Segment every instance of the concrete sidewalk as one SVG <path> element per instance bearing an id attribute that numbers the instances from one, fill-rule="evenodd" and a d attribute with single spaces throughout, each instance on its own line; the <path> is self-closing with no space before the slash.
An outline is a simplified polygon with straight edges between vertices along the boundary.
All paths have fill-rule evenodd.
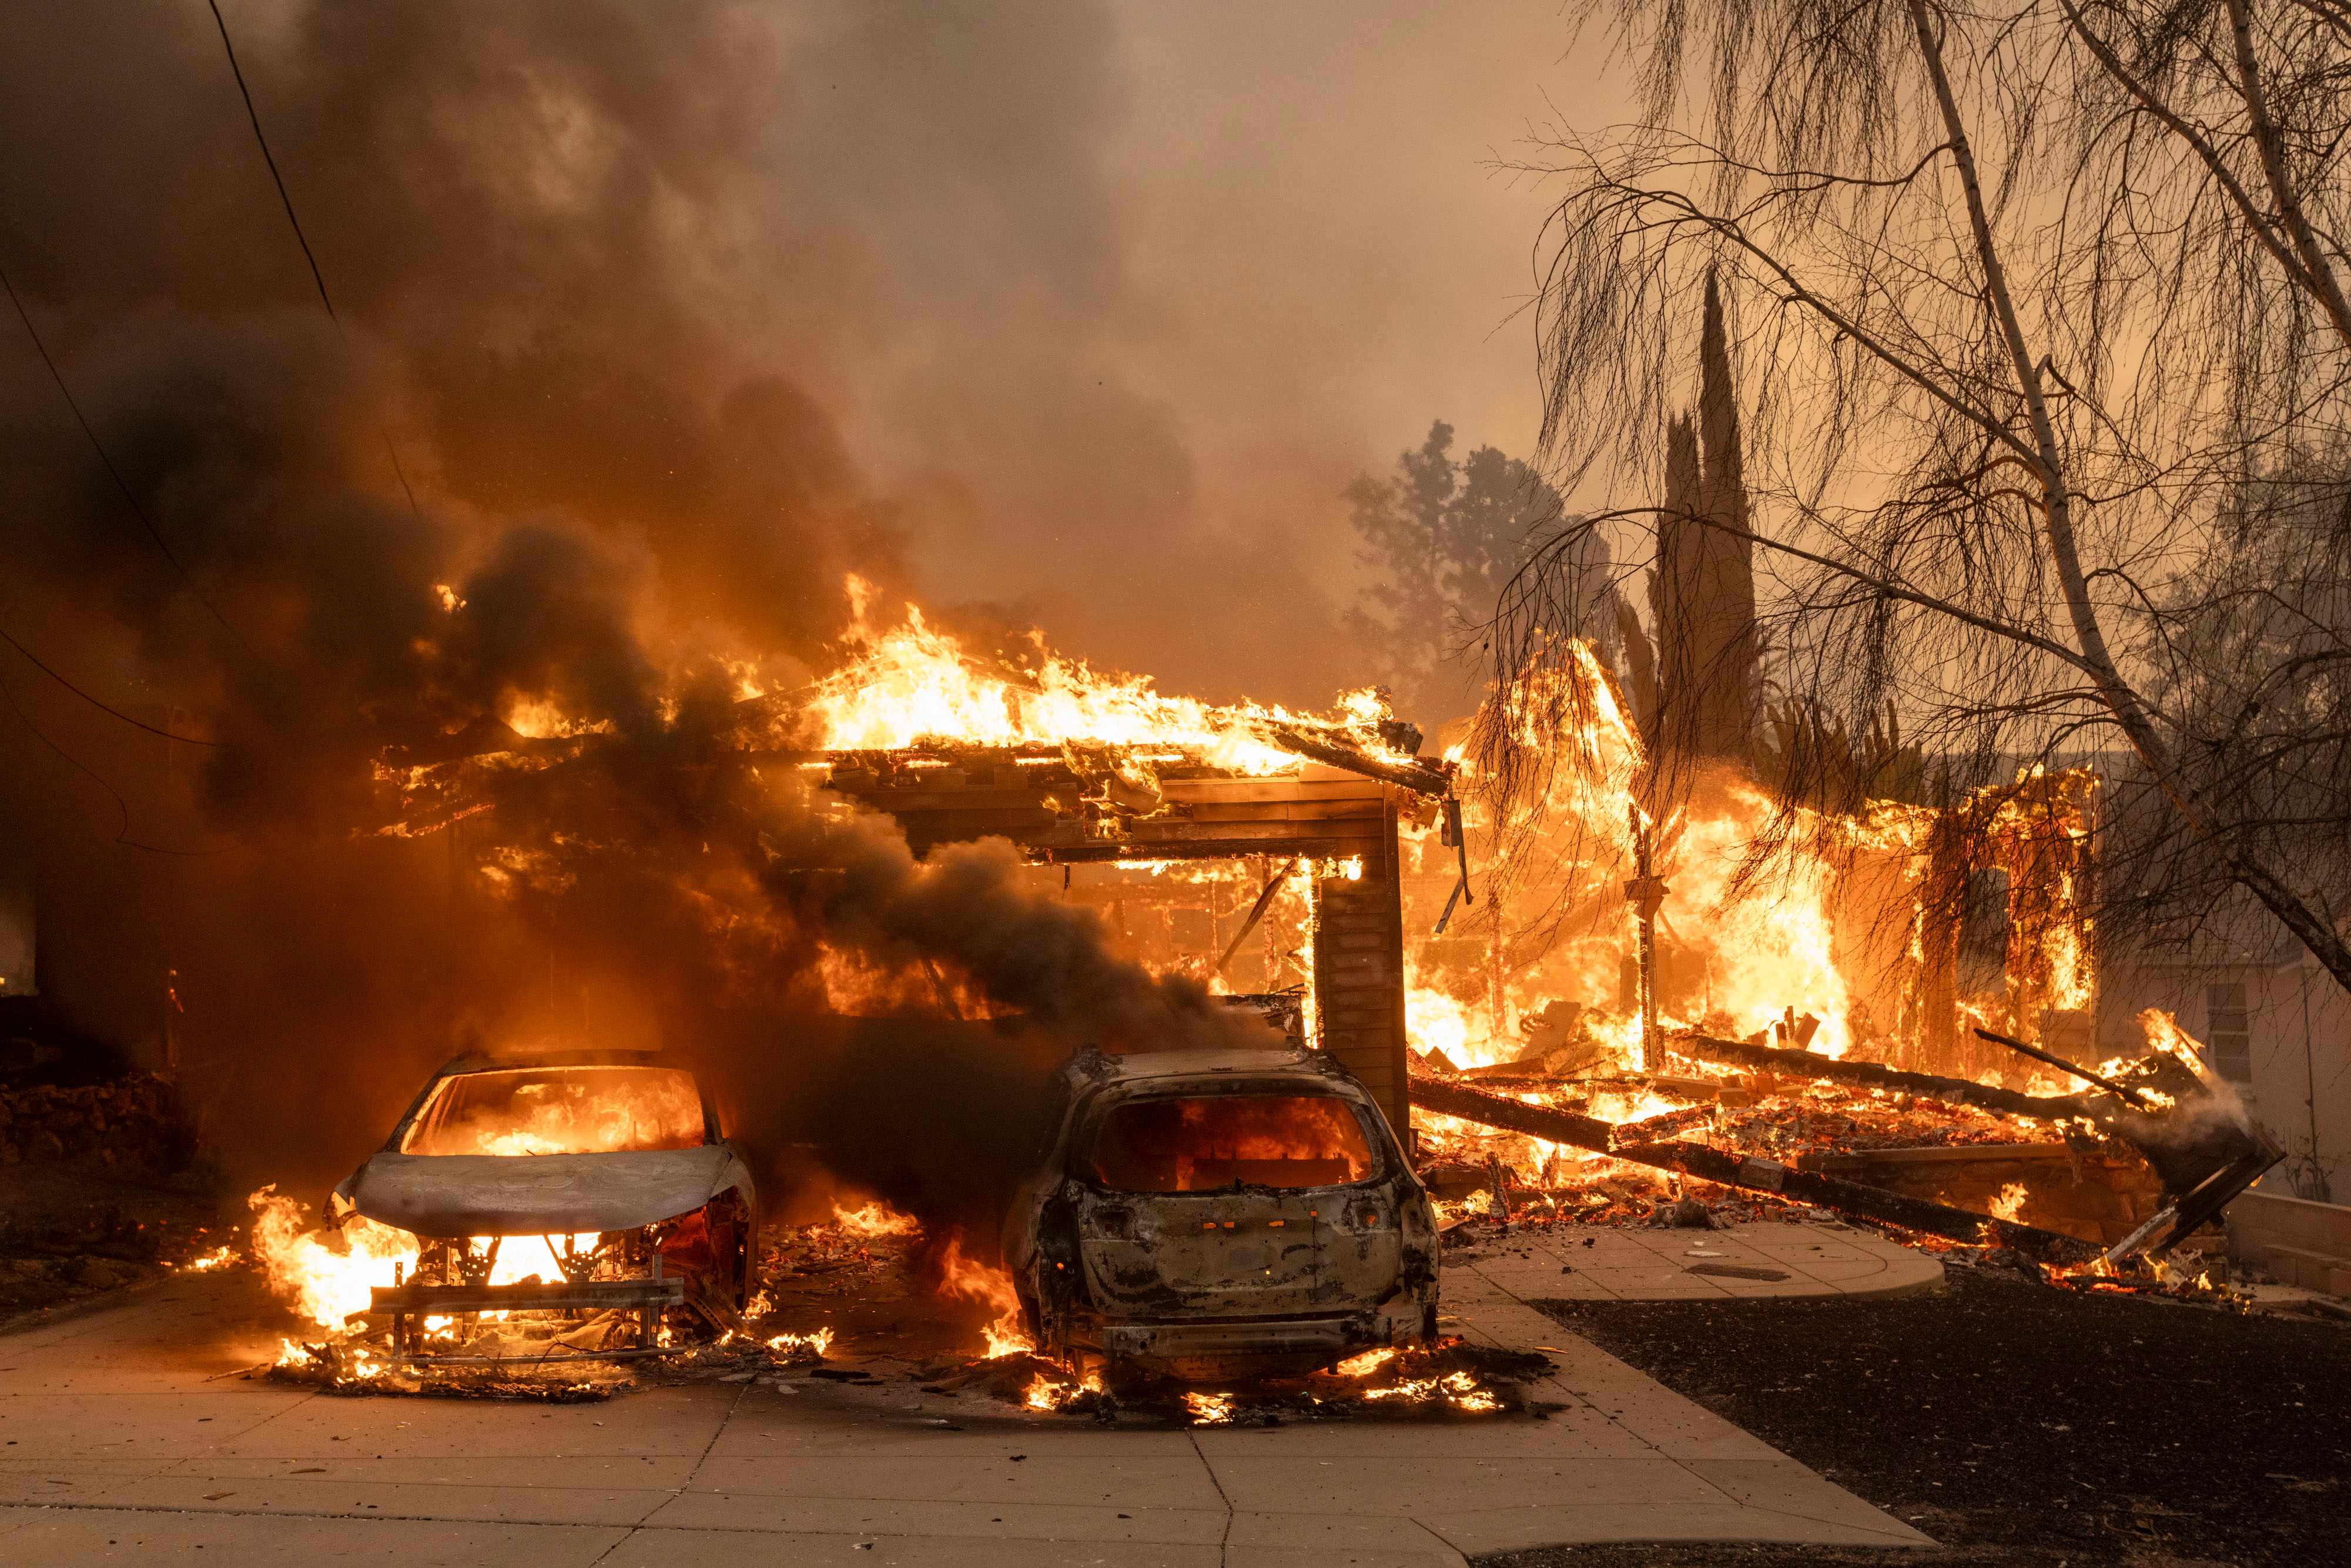
<path id="1" fill-rule="evenodd" d="M 1898 1296 L 1939 1287 L 1944 1274 L 1937 1259 L 1874 1232 L 1836 1223 L 1762 1222 L 1714 1230 L 1634 1226 L 1620 1228 L 1569 1226 L 1553 1230 L 1519 1228 L 1501 1238 L 1488 1237 L 1448 1258 L 1450 1270 L 1469 1270 L 1524 1300 L 1556 1299 L 1677 1300 L 1808 1296 Z"/>
<path id="2" fill-rule="evenodd" d="M 977 1396 L 924 1396 L 903 1375 L 866 1388 L 808 1379 L 651 1388 L 599 1404 L 560 1405 L 325 1395 L 237 1375 L 275 1351 L 278 1318 L 249 1274 L 190 1276 L 99 1314 L 0 1339 L 0 1558 L 59 1567 L 131 1558 L 213 1564 L 300 1563 L 347 1553 L 389 1563 L 666 1566 L 714 1550 L 749 1563 L 1169 1565 L 1173 1568 L 1459 1564 L 1466 1556 L 1542 1543 L 1612 1541 L 1752 1541 L 1927 1545 L 1926 1538 L 1571 1335 L 1474 1264 L 1447 1271 L 1448 1306 L 1461 1333 L 1496 1345 L 1555 1347 L 1562 1372 L 1533 1393 L 1552 1413 L 1444 1423 L 1362 1422 L 1256 1427 L 1098 1427 L 1080 1417 L 1029 1415 Z"/>

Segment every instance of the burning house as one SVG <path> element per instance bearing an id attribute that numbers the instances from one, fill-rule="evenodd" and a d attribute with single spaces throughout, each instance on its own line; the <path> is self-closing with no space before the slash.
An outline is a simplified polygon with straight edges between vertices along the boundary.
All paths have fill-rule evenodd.
<path id="1" fill-rule="evenodd" d="M 1728 1206 L 1829 1207 L 1939 1245 L 1999 1249 L 2093 1276 L 2188 1241 L 2278 1155 L 2163 1019 L 2137 1060 L 2094 1065 L 2086 1051 L 2095 985 L 2082 912 L 2095 779 L 2035 774 L 1941 810 L 1886 801 L 1862 818 L 1810 821 L 1793 865 L 1757 875 L 1750 852 L 1769 829 L 1770 804 L 1751 779 L 1722 768 L 1656 816 L 1642 804 L 1643 747 L 1593 651 L 1573 643 L 1553 675 L 1555 699 L 1583 717 L 1573 748 L 1528 792 L 1482 776 L 1465 745 L 1424 757 L 1420 734 L 1364 693 L 1326 715 L 1196 704 L 1046 654 L 1018 670 L 984 664 L 912 614 L 820 681 L 785 694 L 741 693 L 716 721 L 714 767 L 804 800 L 817 831 L 788 855 L 769 847 L 770 885 L 836 913 L 850 827 L 883 821 L 935 877 L 985 852 L 997 883 L 1081 922 L 1200 1021 L 1144 1023 L 1102 1043 L 1117 1052 L 1201 1046 L 1259 1018 L 1341 1070 L 1437 1197 L 1442 1224 L 1560 1224 Z M 395 838 L 496 831 L 501 798 L 592 761 L 601 736 L 513 737 L 392 769 Z M 893 965 L 843 945 L 817 967 L 824 1005 L 841 1014 L 901 1011 L 971 1023 L 1024 1016 L 1002 952 L 904 949 Z M 1092 1267 L 1139 1232 L 1071 1241 L 1066 1259 L 1029 1233 L 1059 1197 L 1007 1233 L 1016 1278 L 951 1246 L 944 1289 L 991 1303 L 993 1345 L 1105 1346 L 1107 1327 L 1067 1336 L 1071 1307 L 1040 1267 Z M 1160 1155 L 1272 1193 L 1321 1180 L 1264 1174 L 1333 1161 L 1223 1145 L 1206 1116 L 1200 1147 Z M 701 1289 L 705 1329 L 731 1333 L 754 1295 L 747 1270 L 727 1292 Z M 1133 1210 L 1121 1182 L 1071 1166 L 1071 1203 Z M 439 1260 L 439 1288 L 494 1284 L 478 1250 Z M 547 1247 L 572 1287 L 592 1279 L 594 1252 L 570 1235 Z M 543 875 L 524 856 L 491 852 L 486 874 Z M 1368 1153 L 1340 1180 L 1396 1179 Z M 1982 914 L 1986 886 L 2002 891 L 1998 919 Z M 1384 1340 L 1336 1337 L 1332 1355 Z"/>
<path id="2" fill-rule="evenodd" d="M 1430 1227 L 1542 1225 L 1828 1207 L 1937 1246 L 1994 1249 L 2095 1276 L 2187 1243 L 2278 1154 L 2166 1022 L 2133 1061 L 2091 1061 L 2097 982 L 2084 919 L 2095 779 L 2035 773 L 1941 809 L 1887 800 L 1850 820 L 1815 812 L 1767 866 L 1774 806 L 1744 770 L 1712 765 L 1667 805 L 1604 663 L 1581 643 L 1479 716 L 1480 725 L 1537 727 L 1531 703 L 1573 717 L 1537 776 L 1500 774 L 1464 734 L 1436 754 L 1372 692 L 1322 713 L 1194 703 L 1043 652 L 1018 665 L 976 659 L 911 611 L 898 626 L 858 629 L 832 673 L 773 693 L 747 681 L 695 714 L 691 750 L 648 753 L 606 724 L 523 710 L 381 758 L 375 841 L 444 856 L 465 896 L 559 904 L 594 867 L 665 842 L 728 988 L 785 975 L 796 1007 L 830 1017 L 924 1018 L 977 1031 L 1041 1030 L 1055 1060 L 1080 1044 L 1122 1052 L 1305 1047 L 1375 1113 L 1354 1146 L 1270 1152 L 1203 1112 L 1199 1145 L 1155 1155 L 1243 1192 L 1206 1223 L 1319 1229 L 1317 1193 L 1416 1256 L 1435 1244 L 1403 1222 L 1435 1192 Z M 611 1040 L 539 1031 L 449 1064 L 333 1202 L 339 1230 L 311 1230 L 290 1198 L 256 1195 L 256 1248 L 286 1295 L 327 1338 L 288 1355 L 334 1369 L 638 1353 L 731 1338 L 805 1350 L 834 1324 L 768 1322 L 754 1183 L 699 1090 L 638 1106 L 614 1075 L 684 1076 Z M 1056 1295 L 1039 1261 L 1094 1267 L 1141 1233 L 1081 1238 L 1064 1259 L 1016 1225 L 1000 1266 L 972 1240 L 995 1228 L 967 1192 L 964 1209 L 881 1215 L 925 1240 L 928 1289 L 985 1307 L 994 1350 L 1098 1355 L 1123 1327 Z M 1405 1320 L 1353 1321 L 1384 1301 L 1308 1302 L 1292 1357 L 1426 1340 L 1436 1275 L 1424 1267 Z M 1073 1215 L 1144 1201 L 1072 1152 Z M 1217 1300 L 1217 1269 L 1166 1254 L 1190 1298 Z M 811 1060 L 783 1047 L 788 1096 L 810 1099 Z M 536 1192 L 575 1165 L 597 1202 Z M 1201 1185 L 1182 1176 L 1134 1180 L 1194 1203 Z M 829 1113 L 871 1119 L 870 1087 Z M 1242 1364 L 1183 1339 L 1197 1366 Z"/>

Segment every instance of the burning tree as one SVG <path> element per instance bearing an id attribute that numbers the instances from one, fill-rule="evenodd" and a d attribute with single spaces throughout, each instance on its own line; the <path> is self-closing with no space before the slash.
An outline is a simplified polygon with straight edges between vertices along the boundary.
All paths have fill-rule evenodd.
<path id="1" fill-rule="evenodd" d="M 2335 151 L 2351 120 L 2351 10 L 2332 2 L 2158 8 L 2114 0 L 2059 0 L 1994 14 L 1931 0 L 1876 0 L 1827 15 L 1788 4 L 1704 8 L 1607 6 L 1645 89 L 1643 122 L 1593 138 L 1562 131 L 1552 150 L 1570 191 L 1554 214 L 1541 304 L 1547 453 L 1563 488 L 1591 482 L 1609 503 L 1539 538 L 1496 610 L 1495 674 L 1523 692 L 1546 677 L 1562 633 L 1588 633 L 1590 537 L 1621 524 L 1668 543 L 1696 525 L 1753 550 L 1772 677 L 1811 722 L 1861 732 L 1890 709 L 1964 789 L 2079 751 L 2120 750 L 2168 820 L 2161 905 L 2233 883 L 2351 988 L 2342 836 L 2351 822 L 2351 758 L 2342 729 L 2351 476 L 2343 464 L 2351 354 L 2342 240 L 2351 199 Z M 1724 340 L 1741 373 L 1749 513 L 1694 503 L 1672 484 L 1667 414 L 1682 392 L 1693 294 L 1719 287 Z M 1798 747 L 1774 783 L 1776 848 L 1862 807 L 1866 770 Z M 1537 723 L 1493 729 L 1492 768 L 1525 776 L 1583 714 L 1536 701 Z"/>

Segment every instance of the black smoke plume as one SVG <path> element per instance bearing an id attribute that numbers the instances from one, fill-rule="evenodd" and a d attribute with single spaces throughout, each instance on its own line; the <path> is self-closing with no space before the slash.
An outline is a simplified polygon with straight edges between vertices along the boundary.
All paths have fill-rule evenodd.
<path id="1" fill-rule="evenodd" d="M 859 199 L 793 125 L 827 58 L 779 19 L 719 4 L 223 5 L 284 187 L 273 181 L 206 9 L 154 1 L 15 13 L 0 57 L 0 258 L 26 321 L 0 316 L 0 486 L 12 522 L 0 624 L 27 653 L 0 648 L 7 816 L 35 827 L 0 838 L 36 889 L 42 990 L 67 1017 L 150 1066 L 174 1059 L 206 1153 L 237 1179 L 320 1186 L 362 1157 L 427 1071 L 457 1050 L 542 1039 L 664 1045 L 707 1059 L 753 1107 L 789 1097 L 804 1023 L 826 1007 L 826 966 L 857 962 L 914 997 L 951 986 L 989 1013 L 1031 1015 L 1052 1045 L 1249 1038 L 1196 991 L 1112 960 L 1093 917 L 1019 893 L 1003 851 L 975 846 L 917 865 L 887 824 L 828 815 L 795 783 L 726 755 L 736 685 L 789 689 L 836 658 L 849 573 L 903 593 L 904 506 L 863 480 L 826 407 L 857 339 L 822 325 L 855 294 Z M 489 809 L 421 837 L 385 836 L 412 766 L 469 768 Z M 560 767 L 509 768 L 487 745 L 537 711 L 595 730 Z M 907 1160 L 946 1135 L 908 1127 L 889 1134 Z M 1030 178 L 1011 156 L 974 177 Z"/>

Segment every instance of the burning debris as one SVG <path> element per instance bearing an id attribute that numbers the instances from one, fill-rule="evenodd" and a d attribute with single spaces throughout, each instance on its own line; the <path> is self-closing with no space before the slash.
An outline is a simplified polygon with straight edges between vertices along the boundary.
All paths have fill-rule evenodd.
<path id="1" fill-rule="evenodd" d="M 1680 1196 L 1684 1183 L 1729 1190 L 1758 1209 L 1813 1207 L 1893 1227 L 1938 1247 L 1956 1242 L 2107 1280 L 2126 1265 L 2141 1279 L 2167 1283 L 2173 1271 L 2160 1257 L 2212 1219 L 2223 1205 L 2279 1157 L 2230 1095 L 2179 1047 L 2176 1025 L 2151 1013 L 2148 1056 L 2080 1075 L 2099 1092 L 2051 1098 L 1745 1042 L 1676 1036 L 1694 1077 L 1670 1081 L 1626 1076 L 1614 1088 L 1710 1102 L 1620 1125 L 1581 1113 L 1609 1085 L 1593 1081 L 1583 1097 L 1520 1079 L 1507 1094 L 1434 1074 L 1415 1082 L 1415 1103 L 1456 1130 L 1426 1138 L 1458 1199 L 1479 1195 L 1484 1216 L 1507 1226 L 1518 1207 L 1541 1222 L 1625 1218 L 1629 1207 L 1673 1223 L 1710 1223 Z M 2083 1186 L 2085 1163 L 2117 1167 L 2126 1179 L 2100 1192 L 2137 1200 L 2113 1243 L 2021 1223 L 2019 1212 L 2038 1195 L 2025 1181 L 2005 1181 L 1980 1211 L 1828 1174 L 1832 1161 L 1874 1169 L 1878 1166 L 1980 1166 L 1979 1182 L 2034 1164 Z M 1493 1136 L 1476 1128 L 1501 1131 L 1539 1174 L 1529 1181 L 1504 1166 Z M 2096 1237 L 2118 1228 L 2110 1212 L 2058 1218 Z M 1722 1061 L 1770 1071 L 1762 1073 L 1709 1079 L 1705 1073 Z M 1485 1145 L 1483 1167 L 1463 1156 Z"/>
<path id="2" fill-rule="evenodd" d="M 716 1380 L 883 1389 L 906 1385 L 927 1396 L 974 1398 L 1005 1415 L 1053 1416 L 1099 1422 L 1275 1425 L 1302 1421 L 1466 1418 L 1530 1409 L 1524 1385 L 1552 1370 L 1546 1357 L 1484 1350 L 1447 1335 L 1411 1346 L 1381 1347 L 1288 1376 L 1250 1376 L 1204 1385 L 1165 1376 L 1119 1376 L 1040 1354 L 985 1311 L 1011 1291 L 1010 1277 L 962 1257 L 958 1237 L 936 1246 L 914 1218 L 872 1200 L 817 1223 L 766 1230 L 742 1331 L 668 1346 L 659 1358 L 545 1357 L 521 1338 L 503 1356 L 392 1358 L 362 1323 L 336 1333 L 291 1339 L 268 1376 L 342 1392 L 581 1401 L 650 1385 Z M 498 1339 L 533 1333 L 516 1312 L 483 1331 Z M 272 1217 L 290 1214 L 293 1206 L 269 1194 L 260 1205 Z"/>
<path id="3" fill-rule="evenodd" d="M 1701 1189 L 1758 1212 L 1815 1207 L 1885 1227 L 1932 1247 L 1989 1247 L 2053 1267 L 2108 1276 L 2181 1245 L 2280 1155 L 2167 1016 L 2146 1016 L 2147 1052 L 2132 1061 L 2082 1066 L 2097 987 L 2085 909 L 2096 779 L 2027 769 L 2011 787 L 1974 791 L 1945 809 L 1880 800 L 1849 820 L 1775 802 L 1742 767 L 1684 758 L 1670 774 L 1654 761 L 1595 648 L 1560 643 L 1477 718 L 1489 774 L 1458 747 L 1466 833 L 1484 845 L 1488 895 L 1464 932 L 1454 914 L 1452 832 L 1416 842 L 1422 871 L 1404 883 L 1422 938 L 1409 951 L 1416 1044 L 1411 1093 L 1418 1153 L 1448 1220 L 1611 1221 L 1677 1212 Z M 1980 918 L 1982 888 L 2001 890 L 1998 925 Z"/>

